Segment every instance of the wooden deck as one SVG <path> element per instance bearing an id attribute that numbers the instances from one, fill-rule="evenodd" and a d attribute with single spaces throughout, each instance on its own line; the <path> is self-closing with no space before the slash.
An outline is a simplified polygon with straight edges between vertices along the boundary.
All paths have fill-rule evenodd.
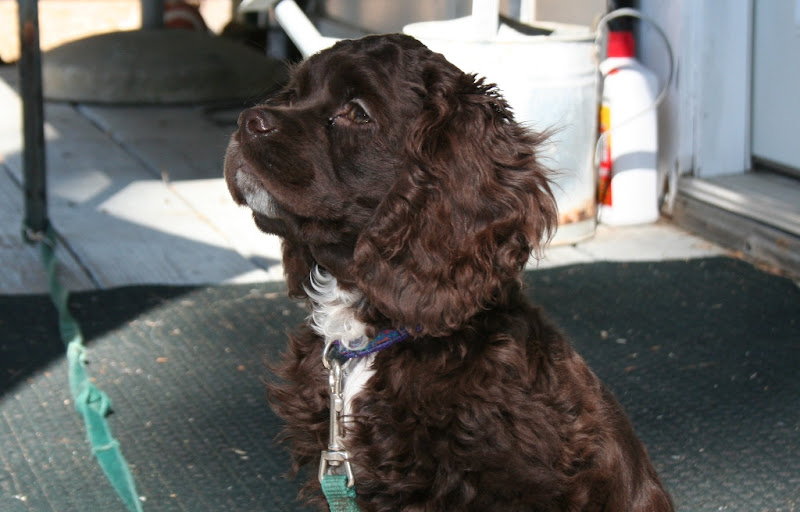
<path id="1" fill-rule="evenodd" d="M 196 284 L 282 280 L 279 240 L 256 230 L 246 209 L 238 208 L 230 198 L 221 176 L 224 151 L 240 109 L 212 109 L 204 107 L 115 107 L 48 103 L 45 107 L 49 216 L 60 238 L 61 277 L 70 290 L 109 288 L 132 284 Z M 40 294 L 48 289 L 36 249 L 22 241 L 21 233 L 23 205 L 21 157 L 21 114 L 14 66 L 0 67 L 0 265 L 0 294 Z M 540 267 L 605 260 L 648 260 L 681 259 L 722 254 L 722 250 L 665 222 L 649 226 L 621 229 L 599 228 L 595 236 L 582 244 L 551 248 Z"/>

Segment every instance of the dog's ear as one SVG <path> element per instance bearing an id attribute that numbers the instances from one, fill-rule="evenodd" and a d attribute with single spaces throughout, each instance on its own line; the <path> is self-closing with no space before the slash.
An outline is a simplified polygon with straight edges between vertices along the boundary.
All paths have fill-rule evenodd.
<path id="1" fill-rule="evenodd" d="M 354 270 L 356 279 L 373 307 L 399 327 L 414 329 L 421 334 L 445 335 L 458 329 L 477 313 L 502 300 L 506 285 L 517 280 L 532 251 L 538 252 L 555 230 L 557 219 L 556 205 L 549 186 L 547 170 L 537 161 L 537 152 L 545 137 L 532 133 L 515 122 L 507 104 L 494 87 L 441 62 L 428 67 L 424 77 L 426 92 L 422 113 L 406 138 L 406 167 L 356 243 Z"/>

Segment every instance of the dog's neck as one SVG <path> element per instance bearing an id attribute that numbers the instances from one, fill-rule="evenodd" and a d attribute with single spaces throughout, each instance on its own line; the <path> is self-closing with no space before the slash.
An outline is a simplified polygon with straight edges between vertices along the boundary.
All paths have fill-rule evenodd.
<path id="1" fill-rule="evenodd" d="M 326 346 L 337 340 L 345 347 L 352 350 L 362 348 L 368 341 L 366 334 L 366 325 L 357 318 L 356 311 L 358 305 L 363 299 L 363 295 L 357 291 L 346 291 L 339 286 L 336 278 L 316 265 L 310 274 L 310 286 L 304 289 L 312 302 L 312 311 L 308 319 L 310 327 L 325 340 Z"/>
<path id="2" fill-rule="evenodd" d="M 312 302 L 312 311 L 308 319 L 310 327 L 324 339 L 325 351 L 337 339 L 345 348 L 356 350 L 366 345 L 369 341 L 366 335 L 366 325 L 356 317 L 356 309 L 359 302 L 363 300 L 363 295 L 357 291 L 342 290 L 334 277 L 316 265 L 310 276 L 310 287 L 304 289 Z M 346 424 L 352 413 L 352 399 L 366 387 L 368 379 L 374 374 L 372 367 L 374 353 L 357 359 L 346 367 L 343 390 L 343 417 Z"/>

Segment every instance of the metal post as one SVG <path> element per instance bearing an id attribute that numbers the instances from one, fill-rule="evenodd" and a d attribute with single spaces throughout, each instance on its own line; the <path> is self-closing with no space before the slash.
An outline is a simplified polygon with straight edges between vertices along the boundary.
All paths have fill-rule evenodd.
<path id="1" fill-rule="evenodd" d="M 156 29 L 163 28 L 164 6 L 164 0 L 140 0 L 141 9 L 142 25 L 142 29 Z"/>
<path id="2" fill-rule="evenodd" d="M 24 146 L 23 151 L 23 176 L 25 195 L 25 208 L 24 229 L 36 232 L 44 232 L 48 224 L 46 186 L 46 177 L 41 57 L 39 41 L 38 7 L 37 0 L 19 0 L 19 11 L 21 51 L 19 65 L 20 86 L 22 101 Z"/>

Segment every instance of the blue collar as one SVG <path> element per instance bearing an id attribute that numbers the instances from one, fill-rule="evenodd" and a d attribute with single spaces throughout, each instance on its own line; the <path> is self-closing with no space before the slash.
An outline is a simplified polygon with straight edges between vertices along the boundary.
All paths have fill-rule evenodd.
<path id="1" fill-rule="evenodd" d="M 342 345 L 341 341 L 337 340 L 332 343 L 333 347 L 340 356 L 346 359 L 351 359 L 363 357 L 389 347 L 408 338 L 410 333 L 404 328 L 397 330 L 387 329 L 380 332 L 373 338 L 368 341 L 362 348 L 351 350 Z"/>

